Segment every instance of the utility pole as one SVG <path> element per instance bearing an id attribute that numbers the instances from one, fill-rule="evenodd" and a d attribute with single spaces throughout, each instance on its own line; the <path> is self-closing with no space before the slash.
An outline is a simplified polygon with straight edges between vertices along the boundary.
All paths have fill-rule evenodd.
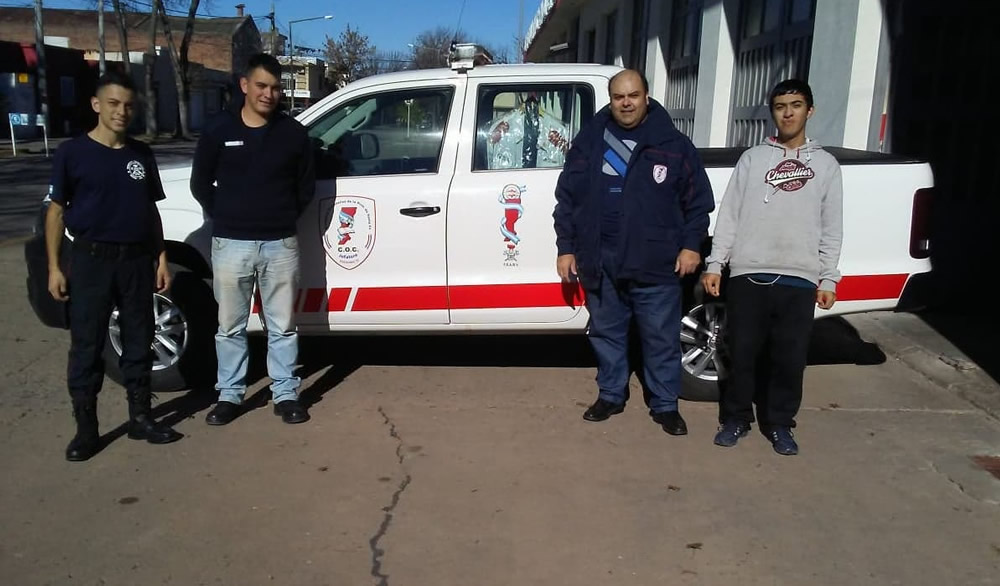
<path id="1" fill-rule="evenodd" d="M 276 53 L 276 45 L 277 47 L 276 39 L 275 16 L 275 12 L 274 1 L 271 2 L 269 17 L 271 25 L 270 38 L 270 53 L 273 57 Z"/>
<path id="2" fill-rule="evenodd" d="M 40 97 L 40 108 L 44 126 L 43 131 L 47 133 L 49 127 L 47 79 L 45 65 L 44 36 L 43 27 L 42 0 L 35 0 L 34 4 L 35 22 L 36 50 L 38 59 L 37 72 L 37 85 Z"/>
<path id="3" fill-rule="evenodd" d="M 98 0 L 98 33 L 99 55 L 99 71 L 100 75 L 104 75 L 106 68 L 105 45 L 104 18 L 104 0 Z"/>

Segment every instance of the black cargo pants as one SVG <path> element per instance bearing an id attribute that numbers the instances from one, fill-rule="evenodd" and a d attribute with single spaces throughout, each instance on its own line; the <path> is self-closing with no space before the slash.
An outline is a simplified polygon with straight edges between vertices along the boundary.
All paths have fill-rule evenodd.
<path id="1" fill-rule="evenodd" d="M 123 376 L 125 389 L 132 391 L 149 391 L 152 362 L 151 345 L 155 328 L 152 299 L 154 288 L 154 260 L 149 245 L 90 242 L 77 238 L 73 244 L 69 278 L 71 347 L 69 353 L 67 380 L 70 395 L 74 402 L 93 402 L 102 387 L 104 372 L 103 352 L 113 309 L 118 308 L 122 351 L 119 363 Z"/>

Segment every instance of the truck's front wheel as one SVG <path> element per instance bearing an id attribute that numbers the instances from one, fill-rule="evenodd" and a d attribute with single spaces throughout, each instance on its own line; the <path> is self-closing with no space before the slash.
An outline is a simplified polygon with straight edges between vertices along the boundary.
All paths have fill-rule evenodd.
<path id="1" fill-rule="evenodd" d="M 725 329 L 725 304 L 720 301 L 707 301 L 693 307 L 684 315 L 681 325 L 682 376 L 681 395 L 684 399 L 695 401 L 717 401 L 719 397 L 719 378 L 725 374 L 725 364 L 719 349 Z"/>
<path id="2" fill-rule="evenodd" d="M 153 363 L 151 378 L 151 388 L 153 392 L 166 392 L 211 385 L 214 381 L 216 372 L 214 342 L 217 319 L 217 308 L 210 288 L 192 272 L 182 271 L 176 273 L 171 289 L 165 294 L 154 294 L 153 306 L 154 316 L 154 338 L 151 348 Z M 121 384 L 123 379 L 119 364 L 122 348 L 117 308 L 110 319 L 104 354 L 106 373 L 113 380 Z"/>

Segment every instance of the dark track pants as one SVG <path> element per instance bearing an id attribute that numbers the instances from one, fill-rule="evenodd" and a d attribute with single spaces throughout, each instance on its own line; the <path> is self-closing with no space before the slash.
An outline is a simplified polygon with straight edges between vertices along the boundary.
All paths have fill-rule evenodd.
<path id="1" fill-rule="evenodd" d="M 802 396 L 803 375 L 806 364 L 816 298 L 815 289 L 781 285 L 759 285 L 744 275 L 728 280 L 727 305 L 728 352 L 731 365 L 728 382 L 723 388 L 720 407 L 720 418 L 723 422 L 731 420 L 750 422 L 754 420 L 753 404 L 756 397 L 758 418 L 761 426 L 783 426 L 794 427 Z"/>

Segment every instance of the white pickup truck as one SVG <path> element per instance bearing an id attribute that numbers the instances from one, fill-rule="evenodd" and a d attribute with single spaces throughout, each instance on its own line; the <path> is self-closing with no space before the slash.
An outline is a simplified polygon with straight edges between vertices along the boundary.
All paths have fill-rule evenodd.
<path id="1" fill-rule="evenodd" d="M 478 66 L 466 59 L 448 69 L 401 72 L 362 79 L 325 98 L 298 117 L 316 143 L 318 176 L 315 198 L 300 220 L 301 288 L 295 310 L 301 335 L 433 333 L 475 334 L 583 333 L 588 317 L 579 290 L 561 284 L 555 272 L 554 191 L 567 146 L 581 125 L 608 102 L 607 83 L 619 68 L 585 64 Z M 910 279 L 930 270 L 926 219 L 933 179 L 929 164 L 882 154 L 830 148 L 844 168 L 844 243 L 840 267 L 844 275 L 834 309 L 816 316 L 895 309 Z M 157 296 L 154 384 L 158 390 L 178 389 L 213 377 L 215 309 L 211 291 L 210 226 L 189 190 L 190 167 L 161 170 L 167 198 L 160 205 L 168 251 L 177 278 L 168 296 Z M 724 326 L 723 305 L 716 300 L 703 304 L 696 278 L 689 278 L 681 338 L 685 377 L 682 397 L 714 400 L 722 362 L 715 347 Z M 30 296 L 37 313 L 48 325 L 65 325 L 65 314 L 45 296 L 44 260 L 40 264 L 38 239 L 27 244 Z M 721 199 L 741 149 L 700 149 L 717 200 Z M 115 377 L 120 346 L 114 316 L 109 328 L 108 373 Z M 248 328 L 258 333 L 264 328 L 256 307 Z"/>

